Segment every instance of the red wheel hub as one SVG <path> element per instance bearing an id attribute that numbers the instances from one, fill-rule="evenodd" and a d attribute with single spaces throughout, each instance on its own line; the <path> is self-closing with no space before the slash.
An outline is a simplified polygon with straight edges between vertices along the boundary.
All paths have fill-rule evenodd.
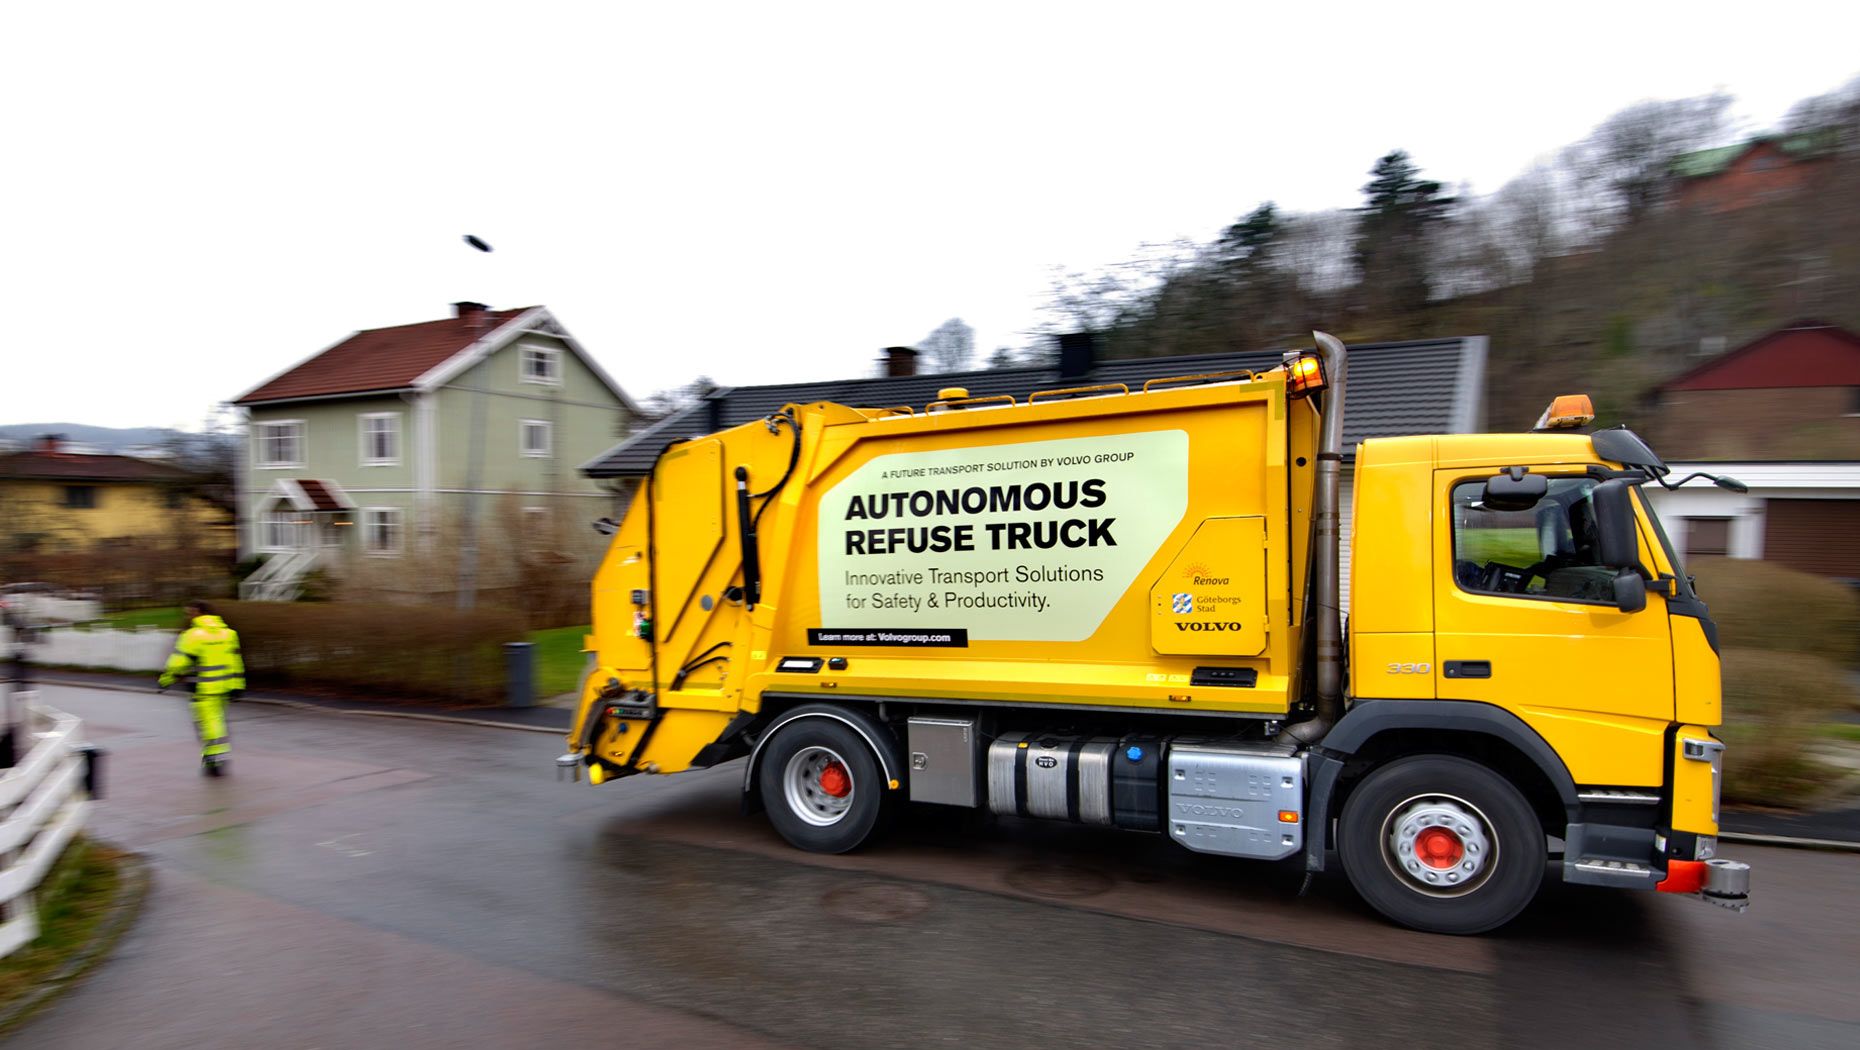
<path id="1" fill-rule="evenodd" d="M 1459 836 L 1447 828 L 1435 826 L 1424 829 L 1417 835 L 1414 845 L 1415 856 L 1422 863 L 1434 869 L 1446 869 L 1455 866 L 1464 857 L 1465 847 Z"/>
<path id="2" fill-rule="evenodd" d="M 852 787 L 851 778 L 843 765 L 836 761 L 828 764 L 819 774 L 819 786 L 824 793 L 835 798 L 843 798 L 850 794 Z"/>

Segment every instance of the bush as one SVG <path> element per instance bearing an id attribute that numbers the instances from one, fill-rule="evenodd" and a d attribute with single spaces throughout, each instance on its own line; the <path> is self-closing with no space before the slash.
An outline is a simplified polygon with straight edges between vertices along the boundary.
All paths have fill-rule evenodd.
<path id="1" fill-rule="evenodd" d="M 1696 575 L 1699 595 L 1708 603 L 1726 648 L 1764 649 L 1804 653 L 1851 665 L 1860 654 L 1860 599 L 1844 584 L 1761 561 L 1701 557 L 1687 567 Z"/>
<path id="2" fill-rule="evenodd" d="M 456 610 L 439 607 L 340 602 L 318 603 L 224 602 L 217 606 L 229 625 L 240 633 L 249 686 L 254 689 L 273 688 L 327 689 L 347 695 L 435 700 L 484 705 L 501 704 L 505 699 L 504 643 L 525 640 L 523 614 L 501 609 Z"/>
<path id="3" fill-rule="evenodd" d="M 1855 694 L 1844 665 L 1808 653 L 1726 648 L 1723 659 L 1725 764 L 1724 800 L 1764 805 L 1795 806 L 1811 798 L 1828 783 L 1827 773 L 1807 750 L 1816 737 L 1816 728 L 1834 712 L 1855 702 Z"/>

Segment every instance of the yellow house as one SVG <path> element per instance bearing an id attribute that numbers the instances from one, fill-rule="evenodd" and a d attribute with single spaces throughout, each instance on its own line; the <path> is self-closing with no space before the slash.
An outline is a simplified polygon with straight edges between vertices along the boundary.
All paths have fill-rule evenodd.
<path id="1" fill-rule="evenodd" d="M 83 454 L 69 451 L 57 436 L 45 436 L 28 450 L 0 456 L 0 550 L 49 554 L 87 551 L 100 544 L 231 553 L 236 534 L 229 514 L 196 495 L 195 476 L 165 463 L 122 456 Z"/>

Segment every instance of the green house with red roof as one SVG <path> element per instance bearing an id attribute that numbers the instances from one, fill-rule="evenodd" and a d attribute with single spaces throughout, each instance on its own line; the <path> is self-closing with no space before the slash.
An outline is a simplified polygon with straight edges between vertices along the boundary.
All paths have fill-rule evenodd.
<path id="1" fill-rule="evenodd" d="M 246 417 L 246 440 L 238 494 L 241 556 L 266 555 L 269 560 L 242 588 L 244 598 L 290 600 L 313 569 L 352 582 L 368 576 L 386 591 L 437 593 L 513 584 L 488 577 L 514 544 L 527 557 L 580 562 L 599 539 L 586 522 L 613 512 L 628 487 L 587 479 L 575 469 L 630 432 L 639 410 L 627 393 L 544 306 L 497 310 L 462 301 L 443 319 L 355 332 L 234 399 Z"/>

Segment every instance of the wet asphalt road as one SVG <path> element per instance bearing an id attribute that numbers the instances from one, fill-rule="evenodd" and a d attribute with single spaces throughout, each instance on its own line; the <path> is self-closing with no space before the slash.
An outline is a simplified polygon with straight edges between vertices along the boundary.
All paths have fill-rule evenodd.
<path id="1" fill-rule="evenodd" d="M 798 854 L 737 805 L 741 767 L 591 787 L 554 781 L 557 736 L 240 704 L 234 711 L 234 776 L 221 782 L 199 778 L 184 702 L 148 694 L 51 686 L 43 699 L 85 717 L 93 741 L 108 749 L 107 798 L 92 811 L 95 833 L 148 855 L 155 886 L 140 922 L 86 983 L 7 1042 L 16 1047 L 438 1047 L 674 1044 L 684 1046 L 1701 1046 L 1850 1047 L 1859 1044 L 1860 921 L 1851 905 L 1860 856 L 1749 849 L 1730 852 L 1754 863 L 1757 905 L 1744 917 L 1677 899 L 1557 886 L 1507 932 L 1484 938 L 1441 938 L 1394 929 L 1367 911 L 1340 880 L 1322 879 L 1301 899 L 1296 872 L 1187 854 L 1160 838 L 935 810 L 910 814 L 882 844 L 846 858 Z"/>

